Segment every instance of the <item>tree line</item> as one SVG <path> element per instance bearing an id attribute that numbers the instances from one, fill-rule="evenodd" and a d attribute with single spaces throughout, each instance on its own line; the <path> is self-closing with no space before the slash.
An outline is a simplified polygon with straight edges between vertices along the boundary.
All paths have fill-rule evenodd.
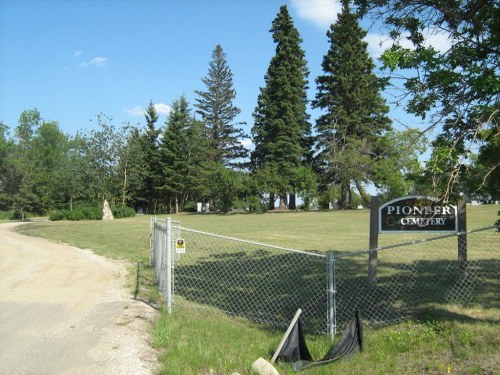
<path id="1" fill-rule="evenodd" d="M 107 199 L 115 206 L 128 206 L 146 213 L 177 212 L 193 208 L 196 202 L 207 202 L 213 209 L 224 212 L 234 209 L 265 210 L 276 208 L 297 209 L 298 197 L 306 210 L 312 206 L 325 207 L 334 200 L 342 210 L 369 203 L 366 187 L 373 184 L 387 198 L 411 194 L 429 194 L 448 198 L 461 192 L 493 199 L 499 199 L 498 157 L 499 145 L 497 115 L 499 90 L 487 92 L 499 87 L 498 77 L 486 71 L 487 79 L 467 89 L 472 99 L 466 107 L 451 89 L 477 68 L 473 63 L 490 67 L 473 54 L 462 64 L 453 52 L 441 55 L 422 46 L 421 32 L 428 13 L 400 13 L 403 1 L 384 1 L 387 23 L 394 26 L 392 36 L 407 30 L 418 48 L 411 50 L 394 45 L 381 56 L 385 68 L 392 72 L 402 69 L 425 69 L 429 75 L 416 75 L 428 81 L 418 83 L 413 76 L 404 85 L 410 98 L 407 111 L 424 117 L 437 107 L 444 124 L 443 130 L 432 143 L 432 154 L 426 167 L 418 160 L 428 144 L 425 132 L 415 129 L 395 130 L 388 115 L 388 106 L 380 93 L 394 81 L 376 76 L 374 63 L 367 52 L 366 33 L 359 25 L 360 16 L 380 10 L 369 1 L 358 1 L 356 11 L 344 0 L 342 11 L 327 33 L 330 46 L 322 61 L 323 74 L 316 78 L 316 95 L 312 101 L 308 101 L 309 75 L 301 38 L 285 5 L 281 7 L 270 29 L 276 48 L 265 75 L 265 85 L 260 88 L 250 134 L 244 134 L 241 123 L 235 122 L 241 110 L 234 105 L 233 75 L 221 45 L 213 50 L 207 74 L 202 80 L 205 89 L 197 91 L 193 106 L 183 96 L 174 100 L 165 123 L 161 124 L 152 100 L 145 112 L 145 126 L 124 124 L 118 128 L 105 114 L 96 115 L 94 130 L 78 132 L 73 138 L 62 132 L 57 122 L 44 120 L 37 109 L 23 111 L 11 138 L 6 124 L 0 124 L 0 210 L 41 213 L 82 204 L 96 205 Z M 452 48 L 465 49 L 471 33 L 488 34 L 488 30 L 464 29 L 460 23 L 468 5 L 457 4 L 446 23 L 458 41 Z M 309 104 L 320 113 L 313 126 L 308 110 Z M 490 42 L 483 53 L 487 57 L 499 48 Z M 482 13 L 485 28 L 494 20 L 489 13 Z M 241 141 L 251 136 L 253 149 L 246 148 Z M 449 71 L 451 60 L 460 65 L 455 74 Z M 438 17 L 434 22 L 442 26 L 444 21 Z M 437 7 L 427 12 L 440 12 Z M 472 144 L 479 152 L 472 153 Z"/>

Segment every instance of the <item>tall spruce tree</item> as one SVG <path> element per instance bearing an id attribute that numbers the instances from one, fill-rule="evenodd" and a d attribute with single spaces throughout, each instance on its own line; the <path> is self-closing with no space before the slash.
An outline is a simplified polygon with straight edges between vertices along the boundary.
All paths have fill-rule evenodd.
<path id="1" fill-rule="evenodd" d="M 157 209 L 158 192 L 157 187 L 160 183 L 161 174 L 159 144 L 159 139 L 160 130 L 155 127 L 159 117 L 152 101 L 151 100 L 145 112 L 146 128 L 142 138 L 143 155 L 145 159 L 144 166 L 144 189 L 141 194 L 147 205 L 146 209 L 146 213 L 152 214 L 156 213 Z"/>
<path id="2" fill-rule="evenodd" d="M 316 121 L 319 168 L 323 186 L 340 185 L 341 189 L 340 206 L 344 209 L 351 208 L 351 187 L 356 185 L 362 197 L 366 197 L 362 182 L 373 181 L 374 166 L 377 160 L 383 157 L 378 138 L 391 128 L 391 123 L 387 116 L 388 108 L 380 94 L 381 85 L 373 72 L 374 64 L 367 52 L 367 44 L 363 39 L 367 33 L 360 27 L 357 17 L 351 13 L 348 0 L 343 0 L 343 7 L 336 23 L 332 25 L 327 33 L 330 43 L 330 47 L 322 62 L 323 74 L 316 79 L 318 90 L 312 107 L 321 109 L 325 112 Z"/>
<path id="3" fill-rule="evenodd" d="M 237 167 L 242 165 L 244 159 L 248 156 L 248 152 L 244 147 L 241 142 L 245 135 L 242 129 L 237 127 L 234 121 L 241 110 L 233 105 L 233 101 L 236 96 L 236 92 L 233 88 L 233 75 L 227 63 L 226 56 L 221 46 L 217 45 L 212 54 L 212 59 L 209 64 L 209 68 L 208 75 L 201 80 L 206 86 L 206 91 L 194 91 L 199 96 L 196 99 L 196 113 L 200 114 L 203 122 L 206 128 L 206 133 L 210 155 L 210 160 L 214 162 L 220 163 L 227 167 Z"/>
<path id="4" fill-rule="evenodd" d="M 252 133 L 255 149 L 252 153 L 252 165 L 255 175 L 261 177 L 271 196 L 270 201 L 270 209 L 274 208 L 274 192 L 280 196 L 280 208 L 287 208 L 287 194 L 291 195 L 290 208 L 295 208 L 294 194 L 299 191 L 303 179 L 308 175 L 307 166 L 311 159 L 311 127 L 306 109 L 307 105 L 308 70 L 304 52 L 301 48 L 302 40 L 298 31 L 295 26 L 286 6 L 282 6 L 273 22 L 271 30 L 276 48 L 275 56 L 271 60 L 265 79 L 265 86 L 260 89 L 257 106 L 254 112 L 254 125 L 252 129 Z"/>
<path id="5" fill-rule="evenodd" d="M 188 101 L 183 96 L 173 102 L 171 111 L 168 116 L 160 147 L 161 154 L 162 178 L 163 183 L 159 185 L 159 190 L 163 193 L 169 208 L 169 212 L 178 212 L 183 210 L 188 199 L 200 199 L 208 194 L 205 169 L 207 160 L 207 153 L 206 140 L 203 136 L 202 123 L 195 120 L 191 113 Z"/>

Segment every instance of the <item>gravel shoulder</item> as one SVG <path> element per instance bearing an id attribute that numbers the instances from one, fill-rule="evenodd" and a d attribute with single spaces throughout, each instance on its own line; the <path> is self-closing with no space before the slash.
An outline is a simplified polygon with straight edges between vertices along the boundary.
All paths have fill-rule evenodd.
<path id="1" fill-rule="evenodd" d="M 127 264 L 98 256 L 89 251 L 17 233 L 15 227 L 18 223 L 0 224 L 0 374 L 26 374 L 49 375 L 98 374 L 117 375 L 125 374 L 146 375 L 152 374 L 158 369 L 157 352 L 151 347 L 149 332 L 157 312 L 148 305 L 133 299 L 126 279 Z"/>

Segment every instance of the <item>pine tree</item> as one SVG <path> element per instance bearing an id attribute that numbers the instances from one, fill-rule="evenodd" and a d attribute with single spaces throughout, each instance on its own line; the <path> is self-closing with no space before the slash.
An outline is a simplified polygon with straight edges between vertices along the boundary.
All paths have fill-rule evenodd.
<path id="1" fill-rule="evenodd" d="M 196 113 L 200 114 L 202 120 L 205 125 L 210 153 L 210 160 L 220 163 L 228 167 L 242 166 L 243 159 L 247 157 L 248 152 L 241 143 L 242 138 L 245 136 L 242 129 L 236 127 L 234 121 L 241 110 L 233 105 L 233 101 L 236 96 L 236 92 L 233 88 L 233 75 L 227 64 L 226 55 L 220 45 L 217 45 L 212 54 L 212 59 L 209 64 L 209 68 L 208 75 L 201 80 L 206 86 L 206 91 L 194 91 L 198 96 L 195 106 L 197 107 Z"/>
<path id="2" fill-rule="evenodd" d="M 312 106 L 325 111 L 316 121 L 318 156 L 323 185 L 341 184 L 340 206 L 345 209 L 351 207 L 351 186 L 355 185 L 364 199 L 367 199 L 363 187 L 363 181 L 370 181 L 374 162 L 382 156 L 382 150 L 377 145 L 377 138 L 387 131 L 391 129 L 390 121 L 387 116 L 388 108 L 380 94 L 381 85 L 373 71 L 374 65 L 367 51 L 367 44 L 363 39 L 367 33 L 359 26 L 358 19 L 350 11 L 348 0 L 344 0 L 342 12 L 327 33 L 331 47 L 323 59 L 322 66 L 324 73 L 316 79 L 318 92 Z"/>
<path id="3" fill-rule="evenodd" d="M 307 77 L 309 73 L 304 51 L 300 48 L 302 40 L 295 26 L 286 6 L 282 6 L 277 16 L 273 21 L 271 30 L 276 47 L 276 52 L 270 63 L 265 79 L 265 87 L 261 88 L 257 106 L 254 112 L 254 124 L 252 131 L 255 149 L 252 153 L 252 166 L 257 176 L 269 176 L 273 181 L 264 181 L 264 185 L 273 186 L 273 190 L 267 191 L 271 194 L 270 208 L 274 208 L 274 200 L 273 193 L 278 193 L 280 197 L 280 208 L 286 207 L 287 192 L 291 194 L 290 208 L 295 208 L 294 195 L 298 191 L 301 180 L 307 172 L 306 166 L 311 159 L 311 127 L 306 109 L 307 105 L 306 91 L 308 87 Z M 306 173 L 297 173 L 298 169 Z"/>
<path id="4" fill-rule="evenodd" d="M 145 112 L 146 128 L 144 133 L 142 136 L 142 145 L 144 152 L 144 190 L 141 194 L 147 203 L 146 212 L 151 214 L 156 213 L 157 209 L 158 192 L 157 187 L 160 183 L 161 174 L 161 170 L 159 162 L 160 157 L 158 139 L 160 132 L 160 130 L 155 127 L 159 117 L 151 100 Z"/>
<path id="5" fill-rule="evenodd" d="M 169 212 L 181 212 L 189 198 L 196 199 L 206 194 L 206 184 L 205 165 L 207 157 L 205 140 L 202 131 L 202 124 L 192 117 L 187 99 L 183 96 L 173 102 L 171 111 L 168 117 L 160 146 L 161 154 L 162 178 L 163 184 L 159 185 L 159 190 L 163 192 L 168 204 Z"/>

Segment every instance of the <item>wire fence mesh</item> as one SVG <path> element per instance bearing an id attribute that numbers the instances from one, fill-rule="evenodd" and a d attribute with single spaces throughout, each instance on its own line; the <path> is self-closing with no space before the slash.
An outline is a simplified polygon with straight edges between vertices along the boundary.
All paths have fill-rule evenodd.
<path id="1" fill-rule="evenodd" d="M 361 310 L 365 324 L 375 326 L 396 322 L 415 317 L 423 311 L 438 310 L 440 304 L 481 304 L 488 307 L 500 307 L 500 303 L 497 291 L 500 284 L 500 237 L 495 226 L 466 233 L 467 242 L 463 234 L 453 234 L 382 247 L 376 250 L 377 258 L 375 283 L 368 275 L 368 264 L 372 249 L 349 253 L 337 251 L 326 253 L 296 250 L 207 233 L 183 227 L 177 222 L 166 223 L 153 220 L 151 226 L 151 263 L 155 270 L 161 290 L 167 299 L 167 307 L 172 305 L 175 297 L 175 304 L 188 303 L 198 307 L 214 307 L 230 315 L 242 316 L 251 320 L 285 328 L 297 309 L 303 309 L 302 318 L 306 331 L 314 333 L 335 333 L 343 329 L 352 318 L 356 309 Z M 467 259 L 458 261 L 459 244 L 467 243 Z M 181 238 L 181 247 L 177 242 Z"/>
<path id="2" fill-rule="evenodd" d="M 172 296 L 176 296 L 175 303 L 193 302 L 201 306 L 215 307 L 228 314 L 245 317 L 251 320 L 276 326 L 286 327 L 291 317 L 299 307 L 303 309 L 302 318 L 307 331 L 321 333 L 327 330 L 326 309 L 326 254 L 316 253 L 280 247 L 202 232 L 172 224 L 172 230 L 178 232 L 172 236 L 174 242 L 181 237 L 185 244 L 184 252 L 180 253 L 172 246 L 173 271 L 172 275 L 173 287 Z M 166 226 L 155 222 L 153 236 L 155 244 L 152 248 L 152 262 L 156 268 L 161 290 L 167 294 L 166 284 L 162 281 L 166 276 L 166 256 L 159 255 L 166 246 L 161 238 L 167 230 Z M 182 295 L 182 301 L 176 297 Z M 162 266 L 157 265 L 162 262 Z"/>
<path id="3" fill-rule="evenodd" d="M 500 299 L 496 291 L 500 285 L 500 236 L 497 232 L 497 227 L 488 227 L 460 234 L 454 234 L 419 240 L 409 243 L 393 245 L 377 250 L 376 282 L 372 283 L 367 274 L 370 250 L 350 253 L 340 253 L 335 255 L 335 285 L 336 323 L 337 327 L 343 327 L 351 320 L 354 312 L 357 308 L 361 309 L 365 323 L 374 326 L 397 322 L 431 313 L 440 314 L 443 305 L 461 305 L 472 304 L 500 308 Z M 458 254 L 468 254 L 466 259 L 460 258 Z"/>

